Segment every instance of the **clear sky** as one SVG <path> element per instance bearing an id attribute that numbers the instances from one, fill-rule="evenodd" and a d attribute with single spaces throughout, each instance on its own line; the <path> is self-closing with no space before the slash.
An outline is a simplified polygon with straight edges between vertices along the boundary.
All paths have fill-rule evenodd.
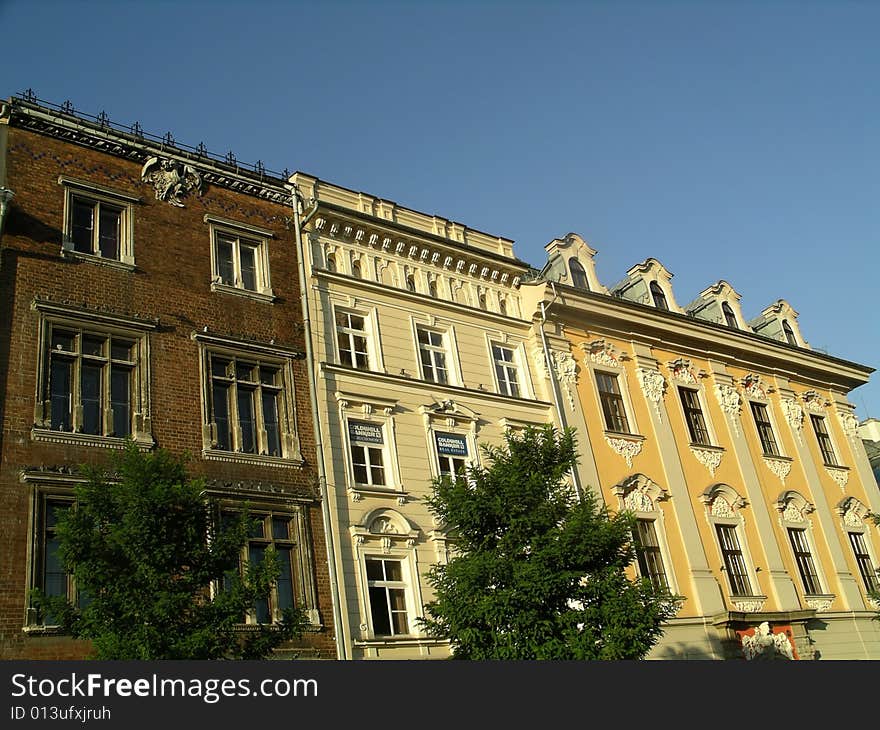
<path id="1" fill-rule="evenodd" d="M 649 255 L 671 270 L 676 299 L 682 306 L 722 278 L 739 291 L 747 320 L 781 297 L 797 310 L 803 335 L 815 349 L 880 368 L 880 340 L 876 323 L 880 220 L 880 3 L 854 0 L 599 2 L 454 1 L 188 2 L 0 0 L 0 97 L 32 90 L 42 99 L 131 124 L 192 146 L 197 145 L 275 170 L 297 170 L 514 240 L 518 257 L 541 267 L 546 242 L 574 230 L 597 248 L 597 274 L 608 287 Z M 880 417 L 880 373 L 850 394 L 859 418 Z"/>

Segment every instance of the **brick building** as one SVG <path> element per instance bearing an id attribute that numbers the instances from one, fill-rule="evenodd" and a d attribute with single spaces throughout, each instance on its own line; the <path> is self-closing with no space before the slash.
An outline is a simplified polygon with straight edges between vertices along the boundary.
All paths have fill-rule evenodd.
<path id="1" fill-rule="evenodd" d="M 53 525 L 58 510 L 68 506 L 80 463 L 100 464 L 130 436 L 144 449 L 159 447 L 191 455 L 190 472 L 206 479 L 210 491 L 232 506 L 246 499 L 263 521 L 263 536 L 254 535 L 246 553 L 254 555 L 274 543 L 282 559 L 282 579 L 247 622 L 269 621 L 291 602 L 309 610 L 312 627 L 301 640 L 281 653 L 335 658 L 333 616 L 315 454 L 290 195 L 282 178 L 206 154 L 145 135 L 136 127 L 129 132 L 32 99 L 11 98 L 0 111 L 0 246 L 0 312 L 0 455 L 0 658 L 80 658 L 88 649 L 44 625 L 28 602 L 29 589 L 37 585 L 57 594 L 76 590 L 58 567 Z"/>

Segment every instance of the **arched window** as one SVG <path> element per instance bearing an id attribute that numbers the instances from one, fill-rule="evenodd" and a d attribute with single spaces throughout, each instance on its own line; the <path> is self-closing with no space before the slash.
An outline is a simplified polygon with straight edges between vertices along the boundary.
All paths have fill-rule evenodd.
<path id="1" fill-rule="evenodd" d="M 656 308 L 668 311 L 669 308 L 665 294 L 659 285 L 655 280 L 650 283 L 650 290 L 653 301 Z"/>
<path id="2" fill-rule="evenodd" d="M 782 325 L 783 331 L 787 342 L 791 345 L 797 346 L 798 344 L 793 331 L 787 320 L 783 320 Z"/>
<path id="3" fill-rule="evenodd" d="M 577 259 L 569 259 L 569 267 L 571 275 L 571 280 L 572 286 L 588 290 L 590 289 L 586 273 L 583 267 Z"/>
<path id="4" fill-rule="evenodd" d="M 727 302 L 722 302 L 722 310 L 727 326 L 733 329 L 738 329 L 738 325 L 736 317 L 731 307 Z"/>

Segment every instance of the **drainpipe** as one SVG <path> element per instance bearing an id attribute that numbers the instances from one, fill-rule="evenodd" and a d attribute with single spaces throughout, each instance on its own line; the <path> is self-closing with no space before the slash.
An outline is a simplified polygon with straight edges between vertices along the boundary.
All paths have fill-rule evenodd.
<path id="1" fill-rule="evenodd" d="M 554 405 L 559 415 L 560 425 L 565 428 L 567 423 L 563 406 L 560 401 L 553 363 L 544 327 L 547 319 L 547 309 L 555 302 L 558 297 L 554 282 L 548 281 L 554 296 L 548 304 L 542 299 L 540 303 L 541 317 L 540 332 L 545 361 L 551 383 L 551 389 Z M 583 494 L 576 468 L 572 467 L 570 471 L 574 488 L 579 501 L 583 500 Z"/>
<path id="2" fill-rule="evenodd" d="M 0 186 L 0 238 L 2 238 L 4 223 L 10 206 L 10 202 L 14 196 L 13 191 L 5 187 Z"/>
<path id="3" fill-rule="evenodd" d="M 313 199 L 313 206 L 305 217 L 301 218 L 304 206 L 302 195 L 294 184 L 285 185 L 291 193 L 291 203 L 293 209 L 301 303 L 310 399 L 316 452 L 316 465 L 322 505 L 322 514 L 328 565 L 337 659 L 346 659 L 345 652 L 337 575 L 334 543 L 326 475 L 323 454 L 322 437 L 317 398 L 317 381 L 313 354 L 305 263 L 305 253 L 302 238 L 301 230 L 318 211 L 318 202 Z"/>

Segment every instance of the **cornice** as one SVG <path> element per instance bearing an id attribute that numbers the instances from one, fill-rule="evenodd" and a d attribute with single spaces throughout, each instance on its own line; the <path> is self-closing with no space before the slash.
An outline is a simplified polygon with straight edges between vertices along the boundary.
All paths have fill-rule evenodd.
<path id="1" fill-rule="evenodd" d="M 632 339 L 705 358 L 712 357 L 748 368 L 754 367 L 794 375 L 800 380 L 813 378 L 817 385 L 827 387 L 830 382 L 849 390 L 865 383 L 874 368 L 812 350 L 793 346 L 752 333 L 699 319 L 675 312 L 661 310 L 617 297 L 556 285 L 559 296 L 548 308 L 548 317 L 563 325 L 581 326 L 585 310 L 589 310 L 590 331 L 603 329 L 628 340 Z"/>
<path id="2" fill-rule="evenodd" d="M 75 115 L 49 109 L 14 97 L 3 104 L 11 126 L 136 162 L 143 166 L 152 156 L 177 161 L 197 168 L 205 183 L 277 203 L 289 205 L 291 201 L 290 193 L 284 186 L 286 181 L 265 172 L 259 173 L 242 169 L 240 165 L 221 162 L 202 154 L 190 152 L 172 143 L 154 142 L 144 137 L 88 121 Z"/>

